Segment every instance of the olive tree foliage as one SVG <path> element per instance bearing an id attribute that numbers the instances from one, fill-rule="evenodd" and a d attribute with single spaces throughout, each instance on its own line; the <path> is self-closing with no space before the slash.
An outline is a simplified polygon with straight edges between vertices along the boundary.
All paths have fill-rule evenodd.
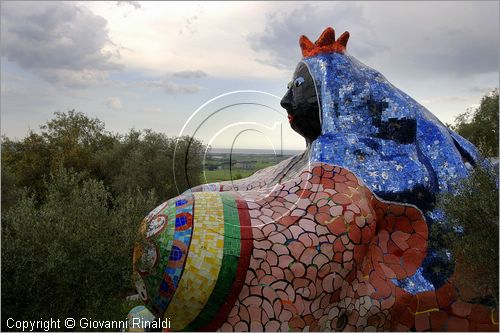
<path id="1" fill-rule="evenodd" d="M 485 157 L 498 157 L 499 137 L 499 90 L 495 89 L 483 97 L 479 107 L 474 110 L 469 110 L 459 115 L 455 120 L 455 124 L 451 128 L 474 144 L 479 147 Z"/>
<path id="2" fill-rule="evenodd" d="M 90 118 L 83 114 L 72 110 L 67 113 L 55 112 L 56 117 L 45 124 L 41 126 L 41 136 L 45 141 L 49 149 L 51 156 L 50 170 L 54 171 L 62 167 L 77 170 L 90 170 L 94 171 L 95 153 L 104 150 L 111 148 L 116 142 L 117 137 L 104 130 L 105 126 L 103 122 L 96 118 Z"/>
<path id="3" fill-rule="evenodd" d="M 102 176 L 110 186 L 113 192 L 120 193 L 131 188 L 138 188 L 145 193 L 152 188 L 159 197 L 166 200 L 183 192 L 187 189 L 201 183 L 202 163 L 202 153 L 204 147 L 201 142 L 186 137 L 174 138 L 168 138 L 165 134 L 157 133 L 148 130 L 141 132 L 132 129 L 128 134 L 121 137 L 118 143 L 110 149 L 98 153 L 98 166 Z"/>
<path id="4" fill-rule="evenodd" d="M 139 224 L 146 214 L 160 203 L 200 183 L 204 147 L 201 142 L 184 137 L 174 138 L 148 130 L 132 130 L 125 134 L 114 134 L 106 131 L 103 122 L 79 112 L 71 111 L 64 113 L 55 113 L 54 118 L 41 127 L 39 133 L 30 132 L 24 139 L 17 141 L 2 137 L 2 209 L 1 222 L 2 318 L 26 319 L 80 317 L 111 320 L 123 320 L 129 308 L 125 305 L 126 292 L 132 288 L 131 280 L 133 245 L 139 241 Z"/>
<path id="5" fill-rule="evenodd" d="M 441 240 L 446 247 L 450 249 L 453 256 L 456 260 L 454 282 L 461 290 L 461 296 L 466 301 L 483 303 L 498 308 L 499 282 L 499 206 L 498 177 L 495 171 L 485 167 L 477 167 L 471 173 L 470 177 L 463 180 L 458 186 L 455 193 L 449 192 L 442 194 L 438 197 L 438 207 L 443 210 L 446 216 L 446 223 L 434 223 L 431 232 Z"/>
<path id="6" fill-rule="evenodd" d="M 131 288 L 132 252 L 134 243 L 140 240 L 138 230 L 141 219 L 156 203 L 155 195 L 144 196 L 138 191 L 121 194 L 114 199 L 101 181 L 89 178 L 82 174 L 61 169 L 45 180 L 45 198 L 43 202 L 37 202 L 34 196 L 24 191 L 15 205 L 2 214 L 2 302 L 2 317 L 20 319 L 83 317 L 121 320 L 127 315 L 122 305 L 125 299 L 127 289 Z"/>
<path id="7" fill-rule="evenodd" d="M 96 162 L 95 158 L 97 152 L 111 148 L 117 141 L 117 137 L 106 131 L 104 127 L 104 123 L 97 119 L 92 119 L 82 113 L 73 110 L 66 113 L 60 112 L 55 112 L 55 118 L 40 127 L 40 133 L 30 132 L 23 140 L 13 141 L 6 137 L 2 137 L 2 184 L 4 180 L 5 171 L 7 185 L 14 186 L 20 188 L 28 187 L 37 199 L 42 199 L 44 195 L 44 179 L 61 168 L 65 168 L 87 173 L 89 177 L 99 178 L 98 171 L 95 166 Z M 13 194 L 6 191 L 14 188 L 2 189 L 2 208 L 7 207 L 13 203 L 9 200 Z"/>
<path id="8" fill-rule="evenodd" d="M 13 141 L 6 137 L 2 137 L 2 207 L 7 208 L 15 202 L 20 188 L 28 187 L 38 201 L 44 198 L 44 179 L 57 170 L 64 168 L 85 173 L 87 177 L 102 180 L 114 195 L 138 188 L 144 195 L 153 189 L 160 199 L 165 200 L 201 183 L 203 143 L 186 137 L 170 138 L 164 134 L 146 130 L 141 131 L 133 130 L 123 135 L 113 134 L 105 130 L 104 123 L 96 118 L 91 118 L 80 112 L 70 111 L 66 113 L 56 112 L 55 117 L 40 128 L 40 133 L 30 132 L 27 137 L 19 141 Z M 172 158 L 175 150 L 176 159 Z"/>
<path id="9" fill-rule="evenodd" d="M 435 245 L 444 245 L 450 249 L 456 263 L 455 267 L 454 282 L 461 290 L 461 296 L 465 301 L 482 303 L 498 308 L 499 282 L 498 278 L 499 262 L 499 201 L 498 170 L 487 161 L 483 161 L 472 170 L 469 177 L 461 181 L 453 192 L 442 193 L 437 199 L 437 207 L 444 212 L 445 221 L 433 224 L 431 232 L 441 243 Z M 482 98 L 480 105 L 475 111 L 469 111 L 458 116 L 452 128 L 477 146 L 484 157 L 498 157 L 499 92 L 497 88 Z"/>

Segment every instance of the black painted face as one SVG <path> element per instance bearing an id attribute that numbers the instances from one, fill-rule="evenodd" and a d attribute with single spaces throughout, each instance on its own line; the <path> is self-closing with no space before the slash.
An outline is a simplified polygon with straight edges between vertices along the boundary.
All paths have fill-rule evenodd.
<path id="1" fill-rule="evenodd" d="M 321 128 L 319 112 L 319 106 L 313 79 L 307 67 L 304 63 L 299 63 L 294 73 L 293 79 L 288 85 L 288 91 L 280 102 L 281 106 L 287 110 L 289 122 L 293 130 L 305 138 L 308 144 L 315 140 L 321 133 Z"/>

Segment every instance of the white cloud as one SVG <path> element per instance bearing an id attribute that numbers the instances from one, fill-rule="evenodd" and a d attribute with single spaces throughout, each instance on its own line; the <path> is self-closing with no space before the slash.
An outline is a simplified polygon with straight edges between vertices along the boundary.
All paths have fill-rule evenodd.
<path id="1" fill-rule="evenodd" d="M 347 29 L 352 34 L 347 47 L 348 53 L 376 68 L 388 67 L 407 76 L 411 75 L 423 78 L 444 75 L 463 77 L 498 71 L 498 40 L 499 36 L 498 3 L 490 2 L 433 2 L 431 11 L 428 3 L 408 2 L 373 2 L 360 3 L 342 2 L 297 4 L 286 9 L 281 8 L 267 15 L 265 25 L 258 32 L 250 33 L 248 39 L 253 49 L 261 54 L 258 61 L 280 68 L 287 68 L 293 70 L 300 54 L 297 38 L 303 33 L 313 42 L 317 39 L 325 27 L 332 26 L 336 31 L 338 36 Z M 425 25 L 421 22 L 425 16 Z"/>
<path id="2" fill-rule="evenodd" d="M 180 93 L 195 93 L 199 91 L 200 90 L 200 86 L 194 85 L 179 85 L 172 82 L 164 81 L 162 83 L 162 88 L 165 93 L 173 93 L 171 94 Z"/>
<path id="3" fill-rule="evenodd" d="M 147 107 L 143 109 L 143 112 L 150 113 L 160 113 L 161 111 L 162 110 L 158 107 Z"/>
<path id="4" fill-rule="evenodd" d="M 140 9 L 141 7 L 140 3 L 137 1 L 117 1 L 117 5 L 119 6 L 123 4 L 127 4 L 133 7 L 135 8 L 133 9 Z"/>
<path id="5" fill-rule="evenodd" d="M 360 58 L 368 58 L 386 50 L 385 41 L 377 37 L 376 31 L 369 21 L 362 5 L 356 3 L 336 2 L 317 4 L 313 3 L 292 5 L 289 10 L 278 9 L 266 15 L 266 21 L 264 27 L 260 31 L 248 34 L 248 40 L 253 50 L 259 53 L 258 61 L 275 67 L 290 70 L 294 69 L 298 61 L 302 57 L 298 41 L 300 35 L 306 35 L 313 43 L 326 27 L 334 25 L 337 37 L 341 35 L 347 29 L 360 40 L 364 40 L 363 43 L 355 43 L 347 48 L 354 51 Z M 350 23 L 356 21 L 355 25 Z"/>
<path id="6" fill-rule="evenodd" d="M 124 18 L 120 9 L 111 11 L 108 4 L 101 2 L 90 2 L 81 4 L 90 8 L 93 12 L 106 18 L 110 29 L 110 37 L 114 42 L 127 48 L 121 52 L 121 61 L 128 68 L 144 72 L 151 76 L 160 76 L 180 71 L 186 68 L 195 68 L 208 73 L 212 76 L 230 78 L 245 76 L 263 78 L 275 77 L 283 75 L 282 71 L 255 61 L 258 55 L 250 46 L 246 36 L 264 23 L 265 17 L 264 13 L 270 8 L 282 6 L 272 3 L 250 2 L 182 2 L 141 2 L 142 9 Z M 184 31 L 179 35 L 179 30 Z"/>
<path id="7" fill-rule="evenodd" d="M 423 99 L 419 102 L 426 105 L 443 103 L 454 102 L 462 102 L 468 100 L 464 98 L 459 96 L 440 96 L 429 99 Z"/>
<path id="8" fill-rule="evenodd" d="M 183 70 L 185 71 L 181 71 L 173 73 L 173 76 L 181 78 L 190 79 L 195 78 L 199 78 L 206 77 L 207 75 L 204 71 L 200 70 Z"/>
<path id="9" fill-rule="evenodd" d="M 115 97 L 108 97 L 105 103 L 107 107 L 111 109 L 118 110 L 122 109 L 122 104 L 119 98 Z"/>
<path id="10" fill-rule="evenodd" d="M 42 123 L 53 111 L 75 108 L 93 110 L 106 119 L 107 124 L 120 124 L 125 130 L 130 123 L 140 123 L 152 128 L 167 118 L 169 126 L 182 126 L 188 111 L 201 105 L 212 97 L 232 89 L 256 89 L 282 95 L 296 64 L 301 58 L 298 37 L 304 33 L 314 42 L 326 26 L 334 27 L 338 35 L 347 30 L 351 32 L 348 48 L 350 54 L 382 73 L 395 85 L 417 100 L 423 101 L 441 120 L 450 122 L 471 104 L 478 103 L 489 87 L 498 87 L 498 2 L 433 2 L 431 11 L 428 3 L 410 2 L 313 2 L 309 4 L 301 2 L 144 2 L 137 4 L 133 2 L 53 2 L 47 3 L 1 2 L 2 80 L 2 111 L 10 110 L 12 118 L 19 117 L 18 124 L 24 124 L 23 112 L 39 112 Z M 114 119 L 105 104 L 107 95 L 124 97 L 128 95 L 121 119 Z M 131 110 L 142 110 L 150 104 L 149 117 Z M 16 86 L 14 75 L 21 76 L 26 80 Z M 51 88 L 50 101 L 43 102 L 49 95 L 46 88 Z M 155 105 L 165 106 L 160 114 Z M 59 89 L 63 87 L 88 89 Z M 12 128 L 6 123 L 3 128 Z"/>
<path id="11" fill-rule="evenodd" d="M 1 55 L 23 68 L 29 70 L 50 83 L 73 87 L 87 86 L 101 81 L 111 71 L 118 70 L 123 67 L 115 61 L 114 56 L 116 48 L 109 38 L 108 33 L 107 21 L 102 17 L 94 14 L 88 9 L 72 3 L 62 2 L 3 2 L 2 7 L 2 21 L 1 38 L 2 42 Z"/>
<path id="12" fill-rule="evenodd" d="M 494 88 L 495 87 L 477 86 L 473 86 L 469 88 L 469 91 L 474 93 L 478 93 L 485 94 L 491 92 Z"/>
<path id="13" fill-rule="evenodd" d="M 159 90 L 164 92 L 167 94 L 190 94 L 199 92 L 201 90 L 201 86 L 194 84 L 189 84 L 185 85 L 181 84 L 178 84 L 166 79 L 157 79 L 153 80 L 146 80 L 133 82 L 127 85 L 130 87 L 137 87 L 155 90 Z"/>
<path id="14" fill-rule="evenodd" d="M 370 59 L 370 63 L 378 69 L 386 68 L 397 75 L 404 75 L 414 80 L 448 77 L 452 80 L 464 78 L 469 78 L 485 73 L 498 72 L 499 47 L 498 49 L 499 33 L 498 2 L 448 1 L 432 2 L 432 10 L 427 2 L 394 2 L 390 3 L 370 2 L 362 3 L 369 16 L 370 23 L 380 32 L 379 40 L 387 41 L 389 48 L 388 52 L 374 59 Z M 350 43 L 364 43 L 366 37 L 352 35 Z"/>
<path id="15" fill-rule="evenodd" d="M 206 3 L 152 2 L 142 3 L 141 11 L 124 19 L 122 14 L 109 10 L 105 3 L 91 2 L 85 6 L 108 19 L 112 41 L 129 48 L 122 52 L 122 61 L 128 67 L 143 71 L 155 77 L 178 71 L 183 68 L 197 68 L 215 77 L 236 78 L 246 77 L 263 79 L 288 77 L 301 57 L 298 42 L 299 35 L 306 34 L 313 42 L 327 26 L 333 26 L 339 35 L 346 30 L 352 32 L 348 47 L 349 53 L 376 69 L 389 68 L 392 72 L 407 76 L 423 78 L 441 75 L 469 76 L 498 70 L 498 2 L 435 2 L 430 11 L 428 3 L 370 2 L 349 3 L 345 2 L 315 2 L 308 4 L 301 2 L 271 3 L 259 2 L 210 2 Z"/>

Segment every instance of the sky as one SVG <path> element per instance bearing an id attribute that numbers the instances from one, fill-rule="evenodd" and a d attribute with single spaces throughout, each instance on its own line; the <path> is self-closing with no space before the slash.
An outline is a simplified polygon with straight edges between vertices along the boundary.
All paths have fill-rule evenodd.
<path id="1" fill-rule="evenodd" d="M 289 128 L 285 112 L 278 104 L 301 56 L 298 38 L 304 34 L 314 41 L 327 26 L 333 26 L 338 35 L 347 30 L 351 35 L 347 48 L 348 53 L 367 65 L 379 71 L 392 83 L 429 109 L 443 122 L 452 123 L 457 115 L 478 106 L 482 97 L 499 84 L 499 1 L 393 2 L 147 2 L 125 1 L 103 2 L 15 2 L 1 1 L 1 133 L 11 138 L 22 139 L 31 130 L 35 132 L 58 111 L 75 110 L 104 121 L 108 131 L 125 133 L 132 129 L 151 129 L 171 136 L 191 135 L 214 147 L 303 149 L 305 141 Z"/>

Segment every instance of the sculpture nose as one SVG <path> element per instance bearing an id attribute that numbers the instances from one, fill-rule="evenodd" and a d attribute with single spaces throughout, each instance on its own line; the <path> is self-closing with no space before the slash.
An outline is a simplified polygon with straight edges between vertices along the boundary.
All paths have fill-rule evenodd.
<path id="1" fill-rule="evenodd" d="M 288 111 L 292 108 L 292 97 L 291 90 L 288 90 L 286 94 L 285 94 L 280 102 L 280 105 L 285 109 Z"/>

